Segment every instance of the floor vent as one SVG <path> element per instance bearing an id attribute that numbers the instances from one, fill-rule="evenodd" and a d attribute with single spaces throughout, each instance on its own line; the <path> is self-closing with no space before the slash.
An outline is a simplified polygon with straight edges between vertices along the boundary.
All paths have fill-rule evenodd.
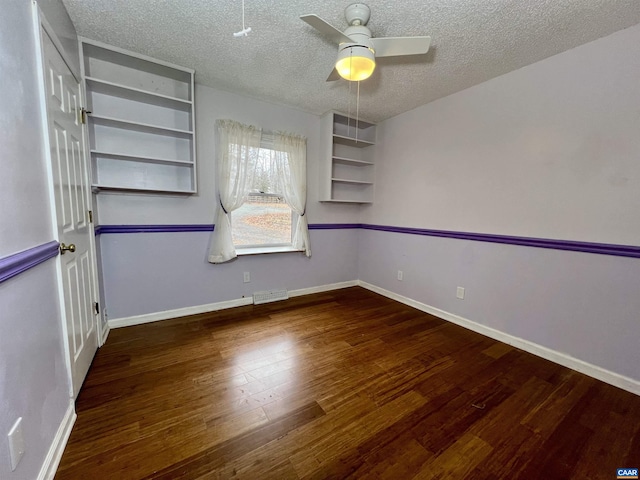
<path id="1" fill-rule="evenodd" d="M 273 290 L 257 292 L 253 293 L 253 302 L 255 305 L 267 303 L 282 300 L 288 299 L 288 291 L 285 289 L 280 289 L 278 290 Z"/>

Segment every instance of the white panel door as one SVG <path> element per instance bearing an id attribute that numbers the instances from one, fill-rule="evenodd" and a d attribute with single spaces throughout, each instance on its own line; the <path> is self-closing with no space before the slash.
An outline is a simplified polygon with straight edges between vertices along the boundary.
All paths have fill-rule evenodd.
<path id="1" fill-rule="evenodd" d="M 97 321 L 94 311 L 94 260 L 91 239 L 93 230 L 88 217 L 89 181 L 85 158 L 81 112 L 81 100 L 80 87 L 47 33 L 42 29 L 42 40 L 47 112 L 58 234 L 61 245 L 74 246 L 76 251 L 66 251 L 59 255 L 64 295 L 63 317 L 65 321 L 74 397 L 77 396 L 97 349 Z"/>

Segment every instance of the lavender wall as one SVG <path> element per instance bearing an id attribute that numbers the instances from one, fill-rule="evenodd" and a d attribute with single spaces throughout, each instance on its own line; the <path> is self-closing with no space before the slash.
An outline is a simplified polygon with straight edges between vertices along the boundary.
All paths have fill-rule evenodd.
<path id="1" fill-rule="evenodd" d="M 0 325 L 0 477 L 4 480 L 33 480 L 37 477 L 57 431 L 70 404 L 68 380 L 61 335 L 56 283 L 55 260 L 50 260 L 0 284 L 0 307 L 2 314 Z M 26 451 L 15 472 L 11 472 L 8 451 L 7 434 L 18 417 L 23 417 L 22 422 Z"/>
<path id="2" fill-rule="evenodd" d="M 236 299 L 246 296 L 251 296 L 253 292 L 284 287 L 291 290 L 353 280 L 357 279 L 357 230 L 336 230 L 332 231 L 311 231 L 313 254 L 309 259 L 299 252 L 248 256 L 244 256 L 226 264 L 213 265 L 206 262 L 206 252 L 210 234 L 206 232 L 116 234 L 101 235 L 101 246 L 104 262 L 104 278 L 106 287 L 106 302 L 108 319 L 114 319 Z M 246 270 L 251 273 L 251 283 L 243 283 L 243 274 Z"/>
<path id="3" fill-rule="evenodd" d="M 311 239 L 312 256 L 309 260 L 299 253 L 246 256 L 228 264 L 214 265 L 205 262 L 210 232 L 100 235 L 99 243 L 104 283 L 106 312 L 110 320 L 139 314 L 152 313 L 240 298 L 255 291 L 281 287 L 292 289 L 310 287 L 357 279 L 356 233 L 352 231 L 312 232 Z M 318 202 L 318 163 L 320 159 L 320 118 L 312 114 L 197 85 L 196 90 L 196 115 L 199 194 L 187 198 L 155 195 L 98 194 L 99 223 L 104 225 L 185 224 L 212 224 L 216 202 L 215 177 L 215 146 L 214 127 L 216 118 L 227 118 L 259 126 L 266 130 L 282 130 L 307 136 L 308 193 L 307 216 L 309 223 L 355 223 L 360 209 L 353 205 L 327 205 Z M 242 281 L 242 271 L 251 271 L 252 281 L 246 285 Z"/>
<path id="4" fill-rule="evenodd" d="M 360 258 L 359 269 L 360 279 L 364 281 L 445 311 L 640 381 L 640 350 L 636 347 L 640 334 L 638 287 L 640 283 L 640 260 L 604 255 L 393 233 L 361 230 L 359 240 Z M 456 299 L 456 286 L 465 287 L 465 300 Z M 403 281 L 397 281 L 397 270 L 403 270 Z"/>
<path id="5" fill-rule="evenodd" d="M 362 211 L 362 223 L 632 245 L 639 245 L 640 231 L 640 81 L 640 25 L 542 61 L 386 121 L 381 125 L 376 170 L 376 202 Z M 359 279 L 640 381 L 640 356 L 633 340 L 640 337 L 638 286 L 640 282 L 640 263 L 638 259 L 363 230 L 359 234 Z M 457 285 L 467 288 L 465 300 L 455 299 Z M 404 281 L 396 281 L 397 270 L 404 271 Z"/>
<path id="6" fill-rule="evenodd" d="M 37 477 L 62 419 L 70 404 L 68 379 L 65 365 L 56 286 L 55 260 L 50 260 L 0 284 L 0 477 L 4 480 L 33 480 Z M 2 172 L 0 181 L 0 258 L 52 241 L 54 237 L 51 224 L 46 169 L 39 118 L 40 109 L 31 2 L 14 0 L 4 3 L 0 17 L 0 84 L 3 90 L 0 96 L 0 161 Z M 15 472 L 11 472 L 6 434 L 18 417 L 22 417 L 26 451 Z"/>
<path id="7" fill-rule="evenodd" d="M 379 127 L 375 203 L 363 211 L 362 223 L 622 244 L 638 244 L 640 229 L 640 119 L 638 112 L 640 100 L 640 53 L 636 47 L 640 42 L 640 26 L 636 26 L 547 59 L 390 119 Z"/>
<path id="8" fill-rule="evenodd" d="M 48 207 L 49 199 L 45 181 L 46 170 L 43 155 L 40 124 L 37 113 L 39 109 L 37 76 L 30 2 L 13 1 L 2 8 L 0 36 L 0 78 L 3 89 L 0 99 L 0 122 L 2 174 L 0 178 L 0 194 L 2 198 L 0 213 L 0 256 L 6 256 L 53 239 L 53 235 Z"/>

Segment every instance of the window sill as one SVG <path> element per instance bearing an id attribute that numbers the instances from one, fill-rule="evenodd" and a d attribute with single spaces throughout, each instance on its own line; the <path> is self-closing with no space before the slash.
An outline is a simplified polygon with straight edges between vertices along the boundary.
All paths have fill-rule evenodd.
<path id="1" fill-rule="evenodd" d="M 237 256 L 256 255 L 262 254 L 283 253 L 298 252 L 302 252 L 303 250 L 296 249 L 291 246 L 270 246 L 266 247 L 237 248 L 236 251 Z"/>

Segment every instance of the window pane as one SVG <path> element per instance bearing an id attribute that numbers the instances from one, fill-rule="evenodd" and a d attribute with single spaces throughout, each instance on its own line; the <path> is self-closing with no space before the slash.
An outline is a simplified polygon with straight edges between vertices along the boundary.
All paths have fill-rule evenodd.
<path id="1" fill-rule="evenodd" d="M 232 232 L 234 246 L 255 246 L 281 244 L 291 244 L 292 238 L 292 211 L 280 195 L 273 194 L 251 193 L 243 205 L 232 213 Z"/>

